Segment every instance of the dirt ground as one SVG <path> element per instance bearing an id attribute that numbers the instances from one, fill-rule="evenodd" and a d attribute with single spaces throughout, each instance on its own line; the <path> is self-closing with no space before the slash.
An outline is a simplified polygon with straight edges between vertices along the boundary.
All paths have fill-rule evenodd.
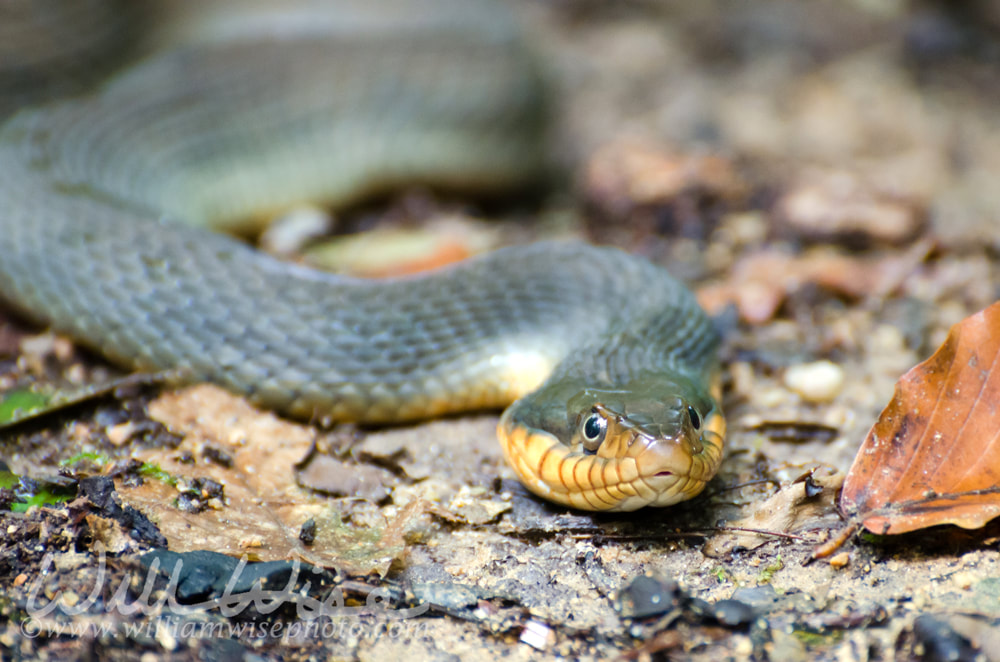
<path id="1" fill-rule="evenodd" d="M 726 460 L 703 495 L 677 506 L 620 516 L 580 514 L 542 503 L 519 487 L 494 438 L 495 412 L 388 429 L 320 428 L 283 421 L 211 388 L 170 390 L 131 384 L 43 418 L 0 432 L 0 455 L 13 473 L 59 484 L 90 480 L 69 503 L 0 513 L 0 659 L 518 659 L 723 659 L 822 660 L 1000 659 L 1000 556 L 996 526 L 972 532 L 948 527 L 896 537 L 852 536 L 835 559 L 810 561 L 813 549 L 841 529 L 836 489 L 901 374 L 933 352 L 953 324 L 999 299 L 1000 237 L 1000 11 L 988 2 L 615 2 L 522 0 L 515 4 L 551 83 L 553 181 L 539 197 L 497 209 L 411 191 L 362 212 L 392 232 L 402 219 L 489 245 L 571 235 L 618 245 L 663 264 L 692 287 L 724 328 L 724 405 L 730 425 Z M 319 631 L 308 630 L 287 603 L 273 614 L 258 606 L 227 617 L 217 606 L 180 616 L 166 607 L 141 616 L 108 609 L 121 583 L 141 593 L 151 550 L 167 540 L 173 552 L 205 549 L 265 560 L 293 557 L 332 569 L 295 595 L 327 596 L 339 589 L 347 605 Z M 104 383 L 119 373 L 69 344 L 6 315 L 0 322 L 0 385 L 6 389 L 45 377 L 76 384 Z M 191 556 L 181 585 L 193 602 L 222 594 L 225 561 Z M 38 615 L 37 607 L 61 592 L 81 613 Z M 812 469 L 816 494 L 805 496 L 800 478 Z M 388 596 L 392 609 L 360 609 Z M 115 498 L 100 477 L 114 475 Z M 163 481 L 149 467 L 180 479 Z"/>

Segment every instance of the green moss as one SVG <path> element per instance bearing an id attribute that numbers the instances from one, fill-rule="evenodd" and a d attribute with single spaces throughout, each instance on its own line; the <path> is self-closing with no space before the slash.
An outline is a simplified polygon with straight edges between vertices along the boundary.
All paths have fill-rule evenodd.
<path id="1" fill-rule="evenodd" d="M 94 452 L 82 452 L 69 458 L 64 459 L 59 462 L 60 467 L 70 467 L 83 461 L 88 460 L 98 467 L 103 467 L 110 462 L 109 456 Z"/>
<path id="2" fill-rule="evenodd" d="M 173 487 L 177 485 L 178 479 L 155 463 L 144 462 L 139 468 L 138 472 L 141 476 L 162 482 Z"/>
<path id="3" fill-rule="evenodd" d="M 144 462 L 140 466 L 137 471 L 142 477 L 159 481 L 172 486 L 177 485 L 177 478 L 168 472 L 164 470 L 157 464 L 148 462 Z M 111 462 L 112 458 L 102 454 L 93 452 L 83 452 L 61 461 L 59 466 L 69 467 L 85 460 L 90 461 L 99 468 L 103 468 Z"/>
<path id="4" fill-rule="evenodd" d="M 725 567 L 720 565 L 721 566 L 717 566 L 710 571 L 712 575 L 714 575 L 719 583 L 725 583 L 731 581 L 732 577 L 728 571 Z"/>
<path id="5" fill-rule="evenodd" d="M 809 649 L 815 649 L 829 646 L 835 644 L 843 639 L 845 635 L 845 631 L 835 629 L 825 633 L 821 633 L 810 631 L 795 629 L 791 634 Z"/>
<path id="6" fill-rule="evenodd" d="M 5 393 L 0 401 L 0 425 L 11 424 L 38 414 L 48 409 L 51 401 L 51 395 L 39 392 L 31 388 L 20 388 Z"/>
<path id="7" fill-rule="evenodd" d="M 758 584 L 765 584 L 770 583 L 777 572 L 784 568 L 784 565 L 780 553 L 773 562 L 763 568 L 757 578 Z"/>
<path id="8" fill-rule="evenodd" d="M 14 491 L 17 500 L 9 506 L 12 512 L 24 512 L 33 506 L 41 506 L 52 505 L 65 502 L 75 497 L 77 492 L 75 485 L 64 485 L 52 482 L 27 478 L 20 476 L 9 471 L 0 471 L 0 488 L 10 489 Z"/>

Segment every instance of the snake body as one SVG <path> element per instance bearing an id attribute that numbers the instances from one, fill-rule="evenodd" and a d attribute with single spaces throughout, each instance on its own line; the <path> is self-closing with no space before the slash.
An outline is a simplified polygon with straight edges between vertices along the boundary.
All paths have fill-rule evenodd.
<path id="1" fill-rule="evenodd" d="M 329 274 L 277 260 L 205 227 L 241 230 L 306 199 L 336 205 L 406 182 L 473 188 L 510 186 L 538 172 L 540 145 L 538 78 L 510 19 L 490 3 L 440 1 L 448 8 L 436 20 L 401 22 L 384 34 L 360 21 L 333 39 L 312 10 L 304 32 L 252 28 L 216 39 L 196 39 L 149 58 L 112 80 L 93 96 L 21 112 L 0 128 L 0 295 L 9 305 L 133 369 L 174 371 L 190 381 L 213 381 L 288 415 L 302 418 L 382 423 L 414 420 L 462 410 L 508 406 L 497 429 L 507 458 L 529 489 L 559 503 L 592 510 L 625 510 L 672 503 L 698 494 L 721 460 L 724 422 L 709 388 L 718 338 L 689 291 L 659 267 L 616 250 L 571 243 L 545 243 L 505 249 L 420 277 L 374 282 Z"/>

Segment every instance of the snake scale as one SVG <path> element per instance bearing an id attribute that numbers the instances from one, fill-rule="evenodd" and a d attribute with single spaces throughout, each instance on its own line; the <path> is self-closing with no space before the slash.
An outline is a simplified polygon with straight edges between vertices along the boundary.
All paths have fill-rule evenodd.
<path id="1" fill-rule="evenodd" d="M 152 54 L 109 80 L 93 94 L 18 112 L 0 130 L 0 295 L 9 306 L 136 370 L 173 370 L 189 381 L 211 380 L 292 417 L 377 423 L 409 421 L 476 408 L 508 406 L 497 427 L 505 455 L 528 489 L 558 503 L 589 510 L 626 510 L 674 503 L 698 494 L 720 464 L 725 423 L 709 385 L 715 370 L 716 332 L 690 292 L 661 268 L 615 249 L 572 243 L 545 243 L 508 248 L 418 277 L 375 282 L 328 274 L 278 260 L 213 230 L 245 231 L 304 200 L 338 206 L 409 182 L 471 190 L 503 189 L 537 175 L 542 157 L 540 79 L 512 18 L 501 6 L 473 0 L 435 0 L 415 19 L 413 2 L 387 3 L 403 13 L 373 16 L 373 10 L 305 1 L 295 10 L 243 12 L 237 29 L 225 21 Z"/>

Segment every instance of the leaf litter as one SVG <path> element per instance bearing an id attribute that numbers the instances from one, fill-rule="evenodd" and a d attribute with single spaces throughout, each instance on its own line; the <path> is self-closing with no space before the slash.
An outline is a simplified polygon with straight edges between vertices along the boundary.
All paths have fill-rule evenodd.
<path id="1" fill-rule="evenodd" d="M 309 453 L 316 433 L 311 428 L 287 422 L 213 386 L 202 385 L 163 395 L 149 405 L 150 416 L 184 438 L 179 447 L 138 450 L 132 453 L 137 460 L 158 466 L 170 476 L 182 477 L 175 486 L 166 481 L 148 480 L 137 486 L 120 485 L 122 498 L 152 518 L 168 541 L 170 549 L 177 552 L 209 549 L 236 556 L 247 555 L 251 560 L 266 561 L 297 558 L 319 566 L 337 568 L 353 574 L 386 573 L 391 563 L 403 553 L 409 527 L 423 513 L 424 503 L 417 499 L 387 518 L 372 503 L 358 499 L 332 500 L 296 484 L 294 466 Z M 212 483 L 221 487 L 203 509 L 178 509 L 178 498 L 187 491 L 206 491 Z M 309 519 L 315 523 L 315 536 L 310 546 L 300 540 L 300 531 Z M 232 461 L 221 463 L 213 459 L 221 449 Z"/>

